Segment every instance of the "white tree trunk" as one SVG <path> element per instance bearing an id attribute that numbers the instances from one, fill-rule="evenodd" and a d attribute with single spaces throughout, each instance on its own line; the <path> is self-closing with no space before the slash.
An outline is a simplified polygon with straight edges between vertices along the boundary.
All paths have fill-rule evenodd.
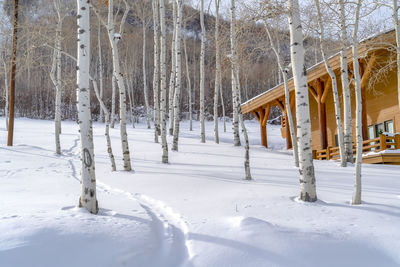
<path id="1" fill-rule="evenodd" d="M 173 137 L 173 141 L 172 150 L 178 151 L 179 132 L 181 112 L 180 113 L 181 86 L 182 78 L 181 47 L 182 31 L 181 27 L 182 23 L 182 10 L 183 0 L 176 0 L 177 10 L 177 16 L 175 34 L 176 34 L 175 45 L 176 69 L 175 74 L 176 72 L 175 82 L 174 105 L 174 118 Z"/>
<path id="2" fill-rule="evenodd" d="M 362 132 L 362 106 L 361 83 L 361 79 L 359 70 L 358 51 L 358 35 L 359 17 L 361 5 L 362 0 L 358 0 L 357 3 L 355 12 L 353 33 L 352 36 L 352 44 L 353 64 L 355 84 L 356 102 L 356 154 L 355 171 L 354 192 L 352 200 L 352 204 L 355 205 L 361 204 L 361 178 L 362 156 L 363 139 Z"/>
<path id="3" fill-rule="evenodd" d="M 116 100 L 116 86 L 115 77 L 113 73 L 112 78 L 112 82 L 111 80 L 112 85 L 112 89 L 111 104 L 111 128 L 114 128 L 115 120 L 116 120 L 115 118 Z"/>
<path id="4" fill-rule="evenodd" d="M 322 20 L 322 13 L 321 15 L 319 0 L 315 0 L 315 3 L 317 11 L 317 17 L 319 26 L 320 44 L 320 49 L 323 60 L 328 73 L 331 79 L 335 110 L 335 116 L 338 134 L 338 141 L 340 157 L 342 167 L 346 167 L 347 163 L 347 159 L 345 153 L 344 139 L 342 123 L 340 101 L 338 91 L 337 80 L 336 75 L 330 65 L 324 49 L 324 26 Z"/>
<path id="5" fill-rule="evenodd" d="M 114 27 L 113 8 L 113 0 L 109 0 L 108 15 L 108 20 L 107 24 L 108 30 L 108 35 L 111 47 L 113 62 L 113 75 L 118 86 L 119 92 L 119 102 L 120 106 L 119 110 L 120 120 L 120 133 L 122 149 L 124 170 L 129 172 L 131 169 L 131 165 L 129 147 L 126 126 L 127 113 L 126 109 L 126 90 L 124 81 L 121 72 L 120 66 L 119 51 L 117 45 L 121 37 L 122 32 L 116 35 Z M 125 15 L 129 11 L 127 5 L 126 7 L 124 16 L 126 19 Z M 122 25 L 126 22 L 123 18 L 120 25 Z"/>
<path id="6" fill-rule="evenodd" d="M 264 24 L 267 34 L 269 38 L 271 47 L 277 57 L 277 61 L 279 70 L 282 75 L 284 84 L 285 92 L 285 103 L 288 120 L 292 142 L 293 150 L 293 155 L 295 166 L 299 168 L 299 163 L 298 146 L 293 118 L 290 103 L 290 94 L 288 80 L 288 69 L 283 66 L 283 61 L 280 53 L 279 44 L 279 40 L 276 45 L 272 36 L 271 31 L 267 22 L 265 20 Z M 276 36 L 275 39 L 279 39 Z"/>
<path id="7" fill-rule="evenodd" d="M 220 70 L 218 78 L 219 80 L 219 89 L 221 101 L 222 111 L 223 120 L 224 132 L 226 132 L 226 118 L 224 102 L 222 87 L 222 73 Z"/>
<path id="8" fill-rule="evenodd" d="M 5 94 L 5 112 L 6 130 L 8 131 L 9 109 L 9 95 L 8 78 L 8 73 L 7 66 L 5 58 L 5 54 L 4 52 L 3 64 L 4 68 L 4 72 Z"/>
<path id="9" fill-rule="evenodd" d="M 99 76 L 99 82 L 100 90 L 99 97 L 102 101 L 103 99 L 103 91 L 104 93 L 103 84 L 103 69 L 102 58 L 101 39 L 101 26 L 99 21 L 98 32 L 98 46 L 99 64 L 98 68 Z M 104 122 L 104 111 L 102 107 L 100 110 L 100 116 L 99 121 Z"/>
<path id="10" fill-rule="evenodd" d="M 153 17 L 154 31 L 154 72 L 153 77 L 154 111 L 154 139 L 155 143 L 158 143 L 158 137 L 161 133 L 160 128 L 160 106 L 159 95 L 160 77 L 159 70 L 160 66 L 159 43 L 160 28 L 159 21 L 159 0 L 152 0 Z"/>
<path id="11" fill-rule="evenodd" d="M 77 0 L 77 9 L 78 41 L 77 48 L 78 46 L 77 71 L 77 98 L 78 120 L 81 144 L 81 162 L 82 166 L 81 171 L 81 177 L 82 189 L 79 204 L 80 207 L 84 207 L 90 212 L 94 214 L 98 214 L 98 204 L 96 198 L 96 188 L 95 165 L 92 122 L 91 118 L 90 103 L 89 78 L 90 60 L 90 14 L 88 1 L 84 0 Z"/>
<path id="12" fill-rule="evenodd" d="M 347 49 L 348 41 L 347 34 L 346 17 L 344 0 L 339 0 L 340 12 L 340 26 L 341 34 L 340 32 L 341 46 L 340 54 L 341 76 L 343 94 L 344 134 L 344 139 L 345 153 L 346 161 L 353 163 L 353 151 L 352 128 L 351 100 L 349 81 L 348 76 Z"/>
<path id="13" fill-rule="evenodd" d="M 151 127 L 151 123 L 150 125 L 151 120 L 150 115 L 150 111 L 148 95 L 147 81 L 146 66 L 146 34 L 145 19 L 142 20 L 143 26 L 143 66 L 142 64 L 143 72 L 143 86 L 145 103 L 146 113 L 147 128 L 150 129 Z"/>
<path id="14" fill-rule="evenodd" d="M 214 110 L 213 108 L 214 114 L 214 137 L 215 143 L 219 144 L 218 113 L 218 100 L 220 88 L 220 81 L 219 77 L 221 69 L 220 57 L 219 40 L 219 8 L 220 0 L 215 0 L 216 16 L 215 27 L 215 31 L 216 63 L 215 79 L 214 98 Z"/>
<path id="15" fill-rule="evenodd" d="M 190 76 L 189 67 L 187 50 L 186 41 L 186 37 L 187 36 L 183 37 L 184 48 L 185 56 L 186 75 L 187 82 L 188 98 L 189 111 L 190 131 L 192 131 L 192 126 L 193 112 L 192 107 L 193 109 L 192 98 L 192 88 Z M 184 28 L 186 29 L 186 25 Z"/>
<path id="16" fill-rule="evenodd" d="M 54 120 L 55 124 L 55 138 L 56 154 L 61 154 L 60 133 L 61 135 L 61 100 L 62 96 L 61 71 L 61 44 L 62 24 L 62 20 L 60 12 L 60 7 L 55 1 L 54 6 L 56 10 L 58 19 L 56 29 L 55 44 L 55 48 L 53 52 L 52 67 L 50 73 L 50 77 L 55 88 L 56 93 L 55 100 L 55 116 Z"/>
<path id="17" fill-rule="evenodd" d="M 174 121 L 174 110 L 173 103 L 175 86 L 176 68 L 176 53 L 175 49 L 176 35 L 176 22 L 177 18 L 176 13 L 176 4 L 175 0 L 172 0 L 173 4 L 173 36 L 171 46 L 171 71 L 170 75 L 169 92 L 169 133 L 172 137 L 173 133 Z"/>
<path id="18" fill-rule="evenodd" d="M 236 61 L 238 61 L 236 47 L 236 17 L 235 0 L 231 0 L 231 8 L 230 12 L 231 18 L 230 32 L 231 46 L 231 57 L 232 65 L 231 63 L 232 89 L 233 117 L 232 121 L 234 140 L 234 146 L 241 146 L 240 140 L 239 133 L 239 118 L 240 104 L 238 92 L 238 86 L 236 78 L 235 80 L 236 70 L 236 65 L 237 65 Z"/>
<path id="19" fill-rule="evenodd" d="M 98 100 L 101 108 L 103 111 L 105 115 L 105 133 L 107 145 L 107 151 L 110 159 L 111 167 L 112 171 L 116 171 L 116 167 L 115 160 L 112 150 L 111 139 L 109 134 L 110 122 L 110 115 L 108 110 L 100 96 L 100 94 L 98 90 L 96 81 L 92 78 L 92 82 L 95 93 Z"/>
<path id="20" fill-rule="evenodd" d="M 299 161 L 300 183 L 300 199 L 307 202 L 313 202 L 317 200 L 315 176 L 312 153 L 311 127 L 310 118 L 309 101 L 306 69 L 304 59 L 305 51 L 303 43 L 303 35 L 300 17 L 300 13 L 298 0 L 288 0 L 288 15 L 290 34 L 290 48 L 292 69 L 295 89 L 296 99 L 297 134 L 297 138 L 299 147 Z"/>
<path id="21" fill-rule="evenodd" d="M 397 66 L 397 78 L 398 84 L 397 82 L 398 94 L 398 104 L 400 109 L 400 33 L 399 14 L 399 5 L 398 0 L 393 0 L 393 8 L 392 6 L 393 12 L 392 16 L 393 18 L 393 22 L 395 30 L 396 39 L 397 51 L 397 56 L 396 60 Z"/>
<path id="22" fill-rule="evenodd" d="M 160 104 L 161 102 L 161 111 L 160 115 L 161 119 L 161 140 L 163 153 L 162 156 L 162 163 L 168 163 L 168 149 L 167 136 L 166 138 L 167 133 L 166 116 L 167 109 L 167 105 L 166 101 L 167 93 L 166 61 L 166 25 L 165 8 L 165 4 L 164 0 L 160 0 L 160 19 L 161 39 L 160 43 L 161 47 L 160 67 L 161 75 L 161 96 L 160 94 L 161 99 Z"/>
<path id="23" fill-rule="evenodd" d="M 204 23 L 204 0 L 201 0 L 200 16 L 201 30 L 201 44 L 200 65 L 200 114 L 201 142 L 204 143 L 206 142 L 205 133 L 205 75 L 204 71 L 205 65 L 205 53 L 206 31 Z"/>

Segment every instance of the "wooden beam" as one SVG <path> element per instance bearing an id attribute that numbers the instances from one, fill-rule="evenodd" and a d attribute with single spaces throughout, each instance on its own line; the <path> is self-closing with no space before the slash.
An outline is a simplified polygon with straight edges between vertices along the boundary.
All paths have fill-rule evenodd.
<path id="1" fill-rule="evenodd" d="M 281 101 L 277 100 L 275 101 L 280 108 L 283 114 L 285 111 L 284 105 Z"/>
<path id="2" fill-rule="evenodd" d="M 265 109 L 265 114 L 261 124 L 264 126 L 266 126 L 268 119 L 270 111 L 270 106 L 269 103 Z"/>
<path id="3" fill-rule="evenodd" d="M 260 121 L 259 119 L 260 124 L 260 128 L 261 144 L 262 146 L 267 147 L 267 139 L 266 126 L 262 124 L 263 121 L 266 116 L 265 115 L 265 110 L 262 108 L 261 107 L 258 111 L 260 115 Z"/>
<path id="4" fill-rule="evenodd" d="M 290 131 L 289 122 L 287 111 L 285 113 L 285 118 L 286 124 L 285 126 L 286 130 L 285 128 L 286 134 L 286 147 L 287 149 L 291 149 L 292 147 L 292 143 Z"/>
<path id="5" fill-rule="evenodd" d="M 375 54 L 373 53 L 370 57 L 370 58 L 367 64 L 364 69 L 364 65 L 360 63 L 360 64 L 362 71 L 361 86 L 362 106 L 362 130 L 363 138 L 364 140 L 368 139 L 368 130 L 367 113 L 367 109 L 366 96 L 367 92 L 366 91 L 367 87 L 367 83 L 368 81 L 374 65 L 376 58 Z"/>
<path id="6" fill-rule="evenodd" d="M 318 107 L 319 125 L 320 135 L 320 139 L 321 149 L 326 149 L 327 147 L 327 132 L 326 111 L 326 107 L 325 103 L 322 102 L 322 97 L 324 93 L 324 86 L 321 80 L 317 78 L 316 84 L 318 96 L 317 101 Z"/>
<path id="7" fill-rule="evenodd" d="M 332 80 L 330 76 L 327 81 L 325 83 L 325 88 L 323 94 L 321 98 L 321 102 L 324 103 L 326 102 L 326 99 L 328 95 L 328 93 L 332 87 Z"/>
<path id="8" fill-rule="evenodd" d="M 290 104 L 291 110 L 293 113 L 293 108 L 295 104 L 295 97 L 293 93 L 291 96 L 290 94 Z"/>
<path id="9" fill-rule="evenodd" d="M 312 86 L 308 85 L 309 90 L 312 95 L 317 102 L 318 100 L 318 96 L 316 95 L 318 95 L 316 91 Z"/>
<path id="10" fill-rule="evenodd" d="M 259 122 L 260 120 L 260 118 L 258 113 L 254 111 L 251 111 L 251 115 L 252 113 L 256 118 Z"/>

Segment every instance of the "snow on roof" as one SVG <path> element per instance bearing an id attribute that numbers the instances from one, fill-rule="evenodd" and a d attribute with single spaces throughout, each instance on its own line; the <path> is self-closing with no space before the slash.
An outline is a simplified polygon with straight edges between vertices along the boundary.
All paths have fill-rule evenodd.
<path id="1" fill-rule="evenodd" d="M 252 98 L 241 104 L 242 105 L 246 105 L 250 103 L 256 99 L 268 93 L 273 90 L 274 90 L 283 85 L 283 83 L 280 83 L 274 87 L 266 90 L 266 91 Z M 395 29 L 391 29 L 384 32 L 378 33 L 371 35 L 366 38 L 362 39 L 359 43 L 362 43 L 378 37 L 379 36 L 387 34 L 391 32 L 395 31 Z M 322 64 L 324 64 L 324 61 L 321 61 L 313 65 L 307 69 L 307 73 L 311 71 Z M 339 55 L 341 53 L 339 52 L 338 52 L 328 57 L 328 61 L 329 60 Z M 293 79 L 294 78 L 291 78 L 287 80 L 289 81 Z M 347 48 L 350 49 L 351 46 Z"/>

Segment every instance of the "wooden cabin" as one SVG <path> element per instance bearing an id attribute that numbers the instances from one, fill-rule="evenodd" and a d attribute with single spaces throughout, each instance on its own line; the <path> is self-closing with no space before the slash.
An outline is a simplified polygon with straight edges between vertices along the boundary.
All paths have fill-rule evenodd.
<path id="1" fill-rule="evenodd" d="M 363 110 L 362 117 L 363 125 L 364 153 L 363 161 L 367 163 L 383 163 L 400 164 L 400 153 L 396 153 L 396 149 L 400 149 L 400 135 L 394 134 L 400 131 L 400 113 L 398 101 L 396 53 L 393 47 L 395 43 L 395 31 L 390 31 L 360 42 L 359 49 L 359 59 L 362 89 Z M 312 145 L 315 159 L 334 159 L 339 157 L 339 152 L 337 146 L 337 130 L 334 109 L 333 95 L 331 85 L 331 81 L 323 61 L 307 70 L 312 136 Z M 272 106 L 277 106 L 282 110 L 281 125 L 282 138 L 286 138 L 286 144 L 288 149 L 292 147 L 289 129 L 286 125 L 287 118 L 284 97 L 284 85 L 280 84 L 253 98 L 241 105 L 242 114 L 250 113 L 254 115 L 260 123 L 261 139 L 261 145 L 268 147 L 266 124 Z M 351 96 L 351 104 L 353 124 L 353 137 L 355 142 L 355 100 L 354 81 L 352 81 L 353 63 L 351 49 L 347 50 Z M 343 103 L 340 72 L 340 55 L 336 54 L 328 59 L 336 75 L 343 119 Z M 291 110 L 295 124 L 295 103 L 293 79 L 289 80 Z"/>

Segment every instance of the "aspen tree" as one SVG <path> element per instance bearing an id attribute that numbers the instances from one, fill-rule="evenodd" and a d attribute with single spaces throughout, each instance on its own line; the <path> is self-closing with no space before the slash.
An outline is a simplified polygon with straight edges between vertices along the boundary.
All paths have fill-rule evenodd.
<path id="1" fill-rule="evenodd" d="M 160 83 L 160 75 L 159 71 L 160 67 L 159 42 L 160 42 L 159 38 L 160 33 L 159 12 L 159 0 L 152 0 L 153 19 L 154 41 L 154 56 L 153 87 L 154 109 L 154 139 L 155 143 L 158 143 L 158 136 L 161 134 L 160 129 L 160 103 L 159 99 Z"/>
<path id="2" fill-rule="evenodd" d="M 103 21 L 95 8 L 95 10 L 97 17 L 108 30 L 108 36 L 111 48 L 112 53 L 113 65 L 113 76 L 115 79 L 116 84 L 118 84 L 119 94 L 119 101 L 120 109 L 119 107 L 120 123 L 120 133 L 122 149 L 123 159 L 123 166 L 125 171 L 131 171 L 131 165 L 129 147 L 126 126 L 127 113 L 126 102 L 126 96 L 127 92 L 124 80 L 121 71 L 119 54 L 118 43 L 122 37 L 124 25 L 130 8 L 126 0 L 124 0 L 125 6 L 125 10 L 122 18 L 120 24 L 120 28 L 119 33 L 115 33 L 114 10 L 114 0 L 108 0 L 108 18 L 107 22 Z"/>
<path id="3" fill-rule="evenodd" d="M 180 102 L 182 75 L 181 50 L 182 28 L 181 23 L 182 25 L 182 10 L 183 0 L 176 0 L 177 12 L 176 18 L 175 41 L 175 53 L 176 61 L 175 59 L 176 66 L 175 77 L 174 104 L 173 102 L 174 110 L 174 114 L 173 137 L 173 141 L 172 150 L 178 151 L 179 130 L 180 118 Z"/>
<path id="4" fill-rule="evenodd" d="M 299 4 L 298 0 L 288 0 L 288 17 L 291 43 L 290 47 L 291 61 L 294 83 L 296 99 L 297 136 L 299 152 L 300 194 L 300 200 L 308 202 L 313 202 L 317 200 L 314 168 L 312 154 L 311 128 L 308 91 L 306 71 L 304 55 L 305 55 L 305 51 L 303 43 L 303 35 L 300 15 Z"/>
<path id="5" fill-rule="evenodd" d="M 175 47 L 176 39 L 176 23 L 177 19 L 176 10 L 176 4 L 175 0 L 172 0 L 173 10 L 173 36 L 171 46 L 171 71 L 170 75 L 169 92 L 169 102 L 168 100 L 169 108 L 169 133 L 172 137 L 173 133 L 174 121 L 174 107 L 173 103 L 175 86 L 176 70 L 176 50 L 175 52 L 176 46 Z"/>
<path id="6" fill-rule="evenodd" d="M 355 10 L 353 31 L 352 36 L 352 46 L 354 78 L 355 82 L 356 104 L 356 153 L 355 170 L 354 191 L 352 201 L 352 205 L 357 205 L 361 204 L 361 175 L 363 145 L 362 126 L 362 106 L 361 83 L 361 79 L 359 70 L 358 51 L 358 32 L 360 16 L 360 12 L 362 0 L 357 0 Z"/>
<path id="7" fill-rule="evenodd" d="M 348 74 L 347 51 L 348 40 L 347 35 L 346 14 L 345 9 L 345 5 L 344 0 L 339 0 L 340 23 L 340 38 L 341 42 L 340 53 L 341 79 L 343 94 L 343 103 L 344 125 L 344 142 L 346 154 L 345 156 L 347 162 L 353 162 L 353 151 L 352 128 L 351 100 Z"/>
<path id="8" fill-rule="evenodd" d="M 183 39 L 184 50 L 185 56 L 186 75 L 187 83 L 188 97 L 189 121 L 190 127 L 190 131 L 192 131 L 192 124 L 193 114 L 192 91 L 192 86 L 190 77 L 188 57 L 186 41 L 186 36 L 184 36 Z M 185 24 L 184 28 L 186 29 L 186 21 Z"/>
<path id="9" fill-rule="evenodd" d="M 232 88 L 233 118 L 232 122 L 233 126 L 234 146 L 241 146 L 240 140 L 239 133 L 239 120 L 240 102 L 238 92 L 239 92 L 238 88 L 237 79 L 234 77 L 237 75 L 237 71 L 236 67 L 237 65 L 236 61 L 238 60 L 237 56 L 236 45 L 236 16 L 235 1 L 231 0 L 231 7 L 230 11 L 231 19 L 230 31 L 231 51 L 231 62 L 232 60 L 231 68 L 232 84 Z"/>
<path id="10" fill-rule="evenodd" d="M 136 7 L 139 11 L 139 16 L 141 20 L 142 24 L 142 59 L 142 64 L 143 86 L 143 92 L 146 112 L 146 116 L 147 128 L 150 129 L 151 127 L 150 120 L 151 122 L 150 109 L 148 91 L 147 81 L 146 60 L 146 51 L 147 43 L 146 36 L 147 31 L 146 29 L 148 25 L 148 15 L 149 17 L 148 8 L 148 2 L 146 1 L 134 1 Z"/>
<path id="11" fill-rule="evenodd" d="M 160 40 L 161 53 L 160 60 L 160 68 L 161 76 L 160 74 L 161 82 L 160 80 L 161 88 L 161 92 L 160 96 L 161 100 L 160 102 L 161 106 L 160 110 L 161 112 L 161 140 L 163 153 L 162 156 L 162 163 L 168 163 L 168 153 L 167 132 L 166 118 L 167 106 L 166 99 L 167 95 L 166 90 L 167 92 L 166 69 L 166 27 L 165 4 L 164 0 L 160 0 L 160 27 L 161 31 Z"/>
<path id="12" fill-rule="evenodd" d="M 392 13 L 393 22 L 395 30 L 396 40 L 396 51 L 397 55 L 396 59 L 397 67 L 397 77 L 398 99 L 398 104 L 400 109 L 400 31 L 399 12 L 399 5 L 398 0 L 393 0 Z"/>
<path id="13" fill-rule="evenodd" d="M 98 31 L 98 40 L 97 38 L 98 44 L 98 48 L 99 64 L 98 62 L 99 84 L 100 88 L 99 97 L 100 100 L 103 100 L 104 89 L 103 82 L 103 64 L 102 60 L 103 54 L 102 56 L 101 37 L 101 25 L 99 20 Z M 100 116 L 99 120 L 102 122 L 104 122 L 104 110 L 102 107 L 100 110 Z"/>
<path id="14" fill-rule="evenodd" d="M 286 111 L 288 119 L 290 131 L 290 136 L 292 140 L 293 152 L 294 162 L 296 167 L 299 167 L 299 162 L 298 147 L 294 124 L 293 119 L 290 103 L 290 94 L 288 80 L 288 69 L 284 65 L 280 51 L 279 46 L 279 42 L 275 43 L 274 39 L 278 40 L 278 36 L 273 37 L 270 27 L 267 21 L 264 21 L 264 26 L 268 36 L 272 50 L 277 58 L 277 62 L 279 70 L 282 75 L 284 84 L 285 92 L 285 101 Z"/>
<path id="15" fill-rule="evenodd" d="M 6 54 L 4 50 L 2 56 L 2 60 L 4 71 L 4 81 L 5 99 L 5 105 L 4 109 L 5 119 L 6 129 L 8 132 L 8 128 L 9 110 L 9 92 L 8 81 L 7 76 L 8 78 L 8 72 L 6 60 Z"/>
<path id="16" fill-rule="evenodd" d="M 50 73 L 50 77 L 52 82 L 55 87 L 56 94 L 55 101 L 55 116 L 54 120 L 55 124 L 55 136 L 56 154 L 61 154 L 60 133 L 61 135 L 61 100 L 62 96 L 61 65 L 61 49 L 62 27 L 64 18 L 61 14 L 61 2 L 58 0 L 53 1 L 54 7 L 57 14 L 57 21 L 55 41 L 55 48 L 53 52 L 52 67 Z"/>
<path id="17" fill-rule="evenodd" d="M 96 188 L 95 165 L 93 138 L 93 133 L 90 106 L 89 78 L 90 60 L 90 13 L 88 1 L 84 0 L 77 0 L 77 14 L 78 46 L 77 69 L 77 98 L 78 120 L 80 136 L 81 156 L 81 177 L 82 189 L 79 201 L 79 206 L 84 207 L 90 212 L 94 214 L 98 214 L 98 203 L 96 197 Z"/>
<path id="18" fill-rule="evenodd" d="M 112 102 L 111 105 L 111 128 L 114 128 L 115 126 L 115 122 L 116 118 L 115 114 L 116 106 L 116 86 L 115 77 L 113 73 L 111 83 L 112 90 L 111 101 Z"/>
<path id="19" fill-rule="evenodd" d="M 319 27 L 320 47 L 320 51 L 327 71 L 331 79 L 333 96 L 335 109 L 335 116 L 338 134 L 338 141 L 340 158 L 342 167 L 346 167 L 347 161 L 345 153 L 344 140 L 342 123 L 340 102 L 338 91 L 337 80 L 336 75 L 330 65 L 324 49 L 324 26 L 322 20 L 322 16 L 320 8 L 319 0 L 315 0 L 315 4 L 317 11 L 317 18 Z"/>
<path id="20" fill-rule="evenodd" d="M 221 87 L 220 83 L 220 79 L 221 65 L 220 58 L 219 37 L 219 12 L 220 0 L 215 0 L 216 17 L 215 28 L 215 34 L 216 64 L 215 78 L 214 99 L 214 110 L 213 108 L 214 114 L 214 137 L 215 143 L 219 143 L 218 121 L 218 100 L 220 88 Z"/>
<path id="21" fill-rule="evenodd" d="M 200 128 L 201 142 L 204 143 L 206 142 L 205 133 L 205 72 L 204 74 L 205 68 L 205 53 L 206 31 L 204 23 L 204 0 L 201 0 L 200 14 L 201 34 L 201 43 L 200 64 Z"/>
<path id="22" fill-rule="evenodd" d="M 114 156 L 112 150 L 111 139 L 109 134 L 110 122 L 110 116 L 109 112 L 102 99 L 99 92 L 96 81 L 92 78 L 91 78 L 95 94 L 99 102 L 100 106 L 103 111 L 105 115 L 105 133 L 107 145 L 107 151 L 110 159 L 111 167 L 112 171 L 116 171 L 115 157 Z"/>

